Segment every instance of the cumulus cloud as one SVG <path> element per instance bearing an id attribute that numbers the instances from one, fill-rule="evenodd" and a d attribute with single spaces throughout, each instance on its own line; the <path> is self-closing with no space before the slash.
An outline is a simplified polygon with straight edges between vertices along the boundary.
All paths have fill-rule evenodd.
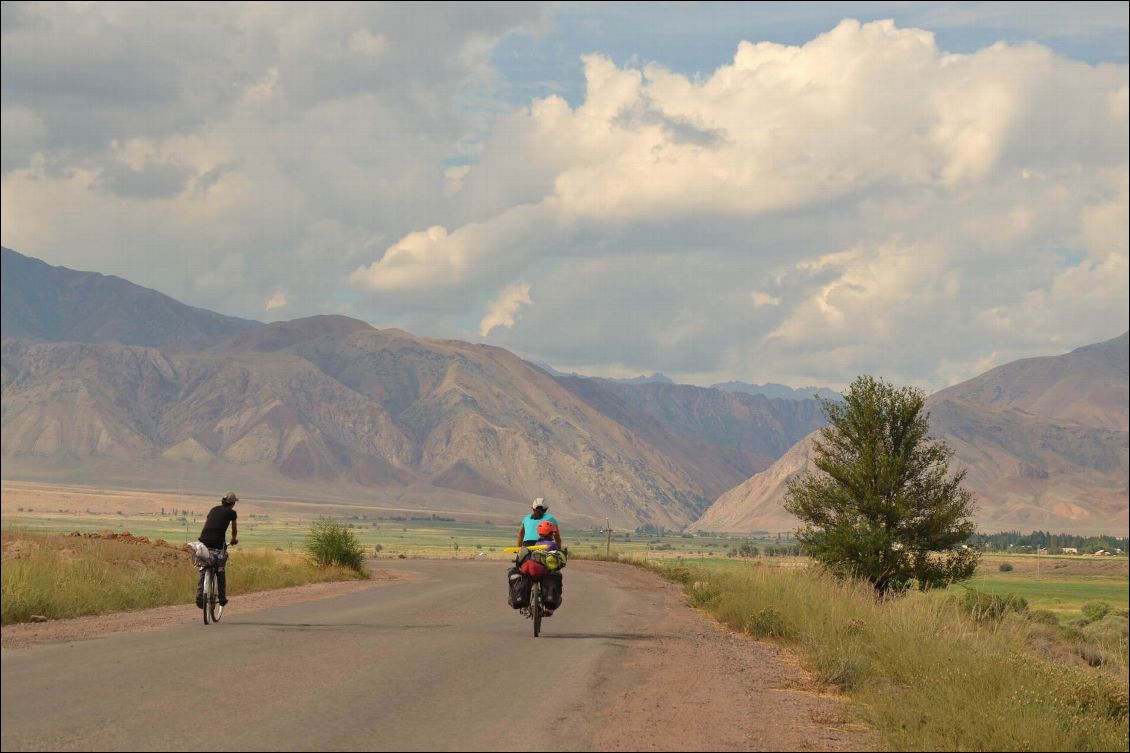
<path id="1" fill-rule="evenodd" d="M 515 282 L 501 291 L 497 298 L 489 304 L 486 315 L 481 321 L 479 327 L 480 334 L 485 338 L 495 327 L 502 327 L 509 328 L 513 327 L 521 306 L 532 304 L 529 284 L 522 282 Z"/>
<path id="2" fill-rule="evenodd" d="M 431 336 L 481 338 L 567 370 L 667 374 L 708 384 L 729 379 L 841 386 L 863 371 L 934 388 L 1002 361 L 1106 339 L 1127 328 L 1128 73 L 1126 64 L 1083 64 L 1036 44 L 992 44 L 960 55 L 941 48 L 930 30 L 845 20 L 799 45 L 752 39 L 737 44 L 724 64 L 692 76 L 654 62 L 622 64 L 598 50 L 583 57 L 584 91 L 578 98 L 546 95 L 510 108 L 497 97 L 496 43 L 516 30 L 541 29 L 549 14 L 538 4 L 193 5 L 3 4 L 3 185 L 0 214 L 4 245 L 57 264 L 121 275 L 199 305 L 254 319 L 266 307 L 296 316 L 335 311 Z"/>
<path id="3" fill-rule="evenodd" d="M 408 234 L 385 250 L 379 260 L 355 270 L 349 278 L 353 286 L 383 294 L 389 300 L 427 302 L 428 306 L 456 310 L 467 305 L 476 290 L 495 287 L 506 277 L 508 268 L 526 266 L 544 248 L 553 248 L 559 243 L 562 233 L 559 218 L 550 204 L 522 205 L 511 208 L 486 222 L 466 224 L 452 232 L 441 226 L 433 226 L 424 231 Z"/>
<path id="4" fill-rule="evenodd" d="M 449 166 L 444 172 L 444 177 L 445 181 L 444 190 L 446 194 L 454 194 L 461 190 L 463 180 L 470 171 L 470 165 Z"/>
<path id="5" fill-rule="evenodd" d="M 774 296 L 764 292 L 756 291 L 750 294 L 752 304 L 755 308 L 759 308 L 763 306 L 775 306 L 780 304 L 782 299 L 778 296 Z"/>
<path id="6" fill-rule="evenodd" d="M 361 262 L 360 254 L 446 220 L 444 160 L 457 153 L 475 124 L 458 96 L 469 89 L 489 94 L 495 78 L 491 55 L 497 41 L 516 30 L 538 28 L 547 9 L 541 2 L 508 5 L 345 3 L 316 6 L 259 4 L 139 5 L 108 3 L 4 4 L 2 59 L 3 131 L 3 240 L 6 245 L 55 264 L 118 274 L 198 305 L 253 318 L 277 288 L 279 270 L 291 271 L 287 310 L 303 316 L 349 304 L 343 281 Z M 236 270 L 246 297 L 228 297 L 219 270 Z M 371 307 L 354 315 L 382 316 Z M 153 249 L 168 253 L 156 265 Z"/>
<path id="7" fill-rule="evenodd" d="M 424 231 L 409 234 L 388 249 L 380 260 L 366 268 L 357 269 L 351 277 L 357 284 L 379 291 L 405 290 L 409 292 L 437 286 L 447 286 L 462 281 L 468 266 L 467 246 L 463 239 L 470 233 L 465 233 L 458 238 L 451 237 L 443 226 L 434 226 Z"/>
<path id="8" fill-rule="evenodd" d="M 703 78 L 690 78 L 654 64 L 624 68 L 599 55 L 585 57 L 586 97 L 575 107 L 552 95 L 507 120 L 462 181 L 462 193 L 482 196 L 475 221 L 448 231 L 429 254 L 413 254 L 416 281 L 434 267 L 436 288 L 495 287 L 518 273 L 553 294 L 540 296 L 538 312 L 491 336 L 500 343 L 567 367 L 596 351 L 627 361 L 628 368 L 763 379 L 789 374 L 799 381 L 844 384 L 862 370 L 936 387 L 966 366 L 979 369 L 987 349 L 1003 357 L 1045 352 L 1060 338 L 1079 344 L 1111 336 L 1127 326 L 1125 287 L 1114 281 L 1094 288 L 1087 305 L 1066 305 L 1071 295 L 1126 262 L 1126 66 L 1087 66 L 1058 56 L 1038 45 L 993 45 L 972 54 L 947 54 L 928 31 L 846 21 L 802 46 L 741 42 L 731 62 Z M 389 246 L 374 268 L 405 261 L 400 241 Z M 1038 308 L 1054 300 L 1064 317 L 1054 328 Z M 1008 328 L 981 329 L 994 312 L 1007 312 Z M 519 188 L 500 194 L 495 186 L 521 175 Z M 456 275 L 444 273 L 452 257 L 467 261 Z M 579 268 L 577 259 L 604 259 Z"/>
<path id="9" fill-rule="evenodd" d="M 285 307 L 287 304 L 287 298 L 283 291 L 277 290 L 264 304 L 264 309 L 269 311 Z"/>
<path id="10" fill-rule="evenodd" d="M 167 199 L 175 197 L 185 190 L 194 173 L 192 168 L 177 164 L 148 162 L 138 169 L 119 161 L 113 161 L 102 168 L 101 174 L 94 186 L 122 197 L 141 199 Z"/>
<path id="11" fill-rule="evenodd" d="M 386 51 L 388 45 L 385 37 L 381 34 L 374 34 L 366 29 L 359 29 L 350 36 L 348 41 L 349 49 L 354 52 L 369 55 L 379 55 Z"/>

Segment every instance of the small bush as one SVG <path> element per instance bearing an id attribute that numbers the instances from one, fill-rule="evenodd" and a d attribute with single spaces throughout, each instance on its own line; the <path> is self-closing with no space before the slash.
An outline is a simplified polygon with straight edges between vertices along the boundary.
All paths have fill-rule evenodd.
<path id="1" fill-rule="evenodd" d="M 355 535 L 351 529 L 328 518 L 321 518 L 312 525 L 305 547 L 315 564 L 322 567 L 338 565 L 360 572 L 363 570 L 364 548 L 357 540 Z"/>
<path id="2" fill-rule="evenodd" d="M 1115 655 L 1100 646 L 1084 643 L 1077 646 L 1077 654 L 1092 667 L 1099 667 L 1115 662 Z"/>
<path id="3" fill-rule="evenodd" d="M 848 646 L 838 645 L 817 648 L 813 657 L 813 667 L 818 678 L 822 681 L 836 686 L 846 691 L 856 688 L 872 674 L 872 662 L 866 654 L 866 648 L 856 647 L 854 651 L 848 650 Z"/>
<path id="4" fill-rule="evenodd" d="M 1110 613 L 1111 609 L 1110 604 L 1104 601 L 1090 601 L 1083 604 L 1081 608 L 1083 615 L 1088 622 L 1096 622 L 1100 620 Z"/>
<path id="5" fill-rule="evenodd" d="M 791 639 L 795 637 L 796 632 L 778 609 L 773 606 L 767 606 L 759 609 L 751 614 L 747 626 L 747 631 L 755 637 L 764 638 Z"/>
<path id="6" fill-rule="evenodd" d="M 1130 631 L 1130 622 L 1127 618 L 1115 615 L 1106 615 L 1101 619 L 1082 628 L 1082 633 L 1087 639 L 1112 646 L 1125 645 Z"/>
<path id="7" fill-rule="evenodd" d="M 672 580 L 681 584 L 688 585 L 692 583 L 695 575 L 690 569 L 684 566 L 676 565 L 671 565 L 666 572 L 667 576 Z"/>
<path id="8" fill-rule="evenodd" d="M 1014 570 L 1014 568 L 1012 564 L 1006 562 L 999 564 L 999 572 L 1010 572 Z"/>
<path id="9" fill-rule="evenodd" d="M 973 589 L 966 589 L 961 601 L 961 607 L 976 620 L 980 622 L 1001 620 L 1007 612 L 1026 613 L 1028 609 L 1027 599 L 1012 594 L 1002 595 L 980 592 Z"/>
<path id="10" fill-rule="evenodd" d="M 1030 620 L 1036 623 L 1055 626 L 1059 626 L 1060 622 L 1055 612 L 1045 609 L 1031 610 L 1028 615 Z"/>

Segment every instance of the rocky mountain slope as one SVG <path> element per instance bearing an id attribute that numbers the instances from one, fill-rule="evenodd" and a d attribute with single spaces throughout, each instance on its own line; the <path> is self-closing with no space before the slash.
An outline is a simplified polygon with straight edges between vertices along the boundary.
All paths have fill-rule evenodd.
<path id="1" fill-rule="evenodd" d="M 933 434 L 945 440 L 954 451 L 958 466 L 967 469 L 967 486 L 978 496 L 977 524 L 982 531 L 1038 529 L 1082 533 L 1127 533 L 1130 488 L 1128 466 L 1128 334 L 1078 349 L 1061 356 L 1026 359 L 1010 363 L 930 396 L 927 402 Z M 789 478 L 811 469 L 812 435 L 798 444 L 771 466 L 719 497 L 692 529 L 737 532 L 793 530 L 798 522 L 781 507 Z"/>
<path id="2" fill-rule="evenodd" d="M 167 296 L 116 277 L 52 266 L 7 248 L 0 248 L 0 297 L 3 301 L 1 326 L 5 337 L 21 337 L 49 341 L 106 342 L 177 349 L 194 347 L 212 342 L 258 323 L 227 316 L 182 304 Z"/>
<path id="3" fill-rule="evenodd" d="M 711 499 L 776 459 L 778 453 L 820 423 L 815 405 L 666 384 L 623 384 L 572 377 L 556 378 L 499 348 L 418 337 L 398 330 L 378 330 L 358 320 L 329 315 L 263 325 L 197 310 L 120 279 L 50 266 L 4 249 L 2 453 L 5 477 L 136 486 L 150 484 L 229 485 L 288 493 L 383 499 L 407 508 L 513 510 L 537 495 L 554 500 L 554 509 L 601 523 L 606 517 L 622 528 L 648 523 L 678 528 L 696 519 Z"/>

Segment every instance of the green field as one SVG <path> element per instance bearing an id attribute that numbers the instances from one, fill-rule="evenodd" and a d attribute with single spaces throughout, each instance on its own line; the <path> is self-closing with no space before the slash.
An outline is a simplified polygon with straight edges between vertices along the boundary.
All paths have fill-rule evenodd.
<path id="1" fill-rule="evenodd" d="M 1028 575 L 1011 578 L 1004 575 L 998 577 L 990 576 L 976 577 L 967 583 L 968 587 L 988 593 L 1002 595 L 1012 594 L 1026 599 L 1031 609 L 1043 609 L 1052 611 L 1061 619 L 1077 618 L 1084 603 L 1097 600 L 1105 601 L 1115 607 L 1126 609 L 1130 604 L 1128 597 L 1128 578 L 1111 576 L 1037 577 Z M 949 590 L 957 590 L 963 586 L 954 586 Z"/>
<path id="2" fill-rule="evenodd" d="M 379 546 L 379 556 L 440 557 L 508 557 L 501 549 L 515 545 L 519 521 L 466 522 L 421 513 L 397 516 L 335 515 L 332 519 L 351 528 L 360 543 L 371 552 Z M 92 514 L 78 512 L 56 513 L 38 510 L 31 513 L 9 513 L 0 518 L 0 525 L 6 530 L 21 530 L 33 533 L 64 533 L 108 530 L 180 543 L 196 539 L 203 524 L 202 512 L 185 516 L 158 513 Z M 654 535 L 614 532 L 610 540 L 599 530 L 573 531 L 563 525 L 563 540 L 573 554 L 594 555 L 609 552 L 646 558 L 665 559 L 679 557 L 727 561 L 726 554 L 733 547 L 750 542 L 762 547 L 778 544 L 778 539 L 674 534 Z M 288 549 L 300 548 L 317 516 L 243 514 L 239 520 L 240 541 L 243 546 Z"/>

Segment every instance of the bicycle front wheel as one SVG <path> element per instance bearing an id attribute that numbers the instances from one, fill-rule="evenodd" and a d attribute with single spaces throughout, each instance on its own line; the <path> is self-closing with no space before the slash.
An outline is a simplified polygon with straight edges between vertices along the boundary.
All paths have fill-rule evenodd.
<path id="1" fill-rule="evenodd" d="M 224 606 L 219 603 L 217 575 L 213 575 L 214 588 L 211 599 L 208 604 L 209 609 L 214 623 L 219 623 L 224 610 Z"/>
<path id="2" fill-rule="evenodd" d="M 204 571 L 203 582 L 203 619 L 205 625 L 209 624 L 211 613 L 211 606 L 213 597 L 215 590 L 215 574 L 211 567 L 206 567 Z"/>

